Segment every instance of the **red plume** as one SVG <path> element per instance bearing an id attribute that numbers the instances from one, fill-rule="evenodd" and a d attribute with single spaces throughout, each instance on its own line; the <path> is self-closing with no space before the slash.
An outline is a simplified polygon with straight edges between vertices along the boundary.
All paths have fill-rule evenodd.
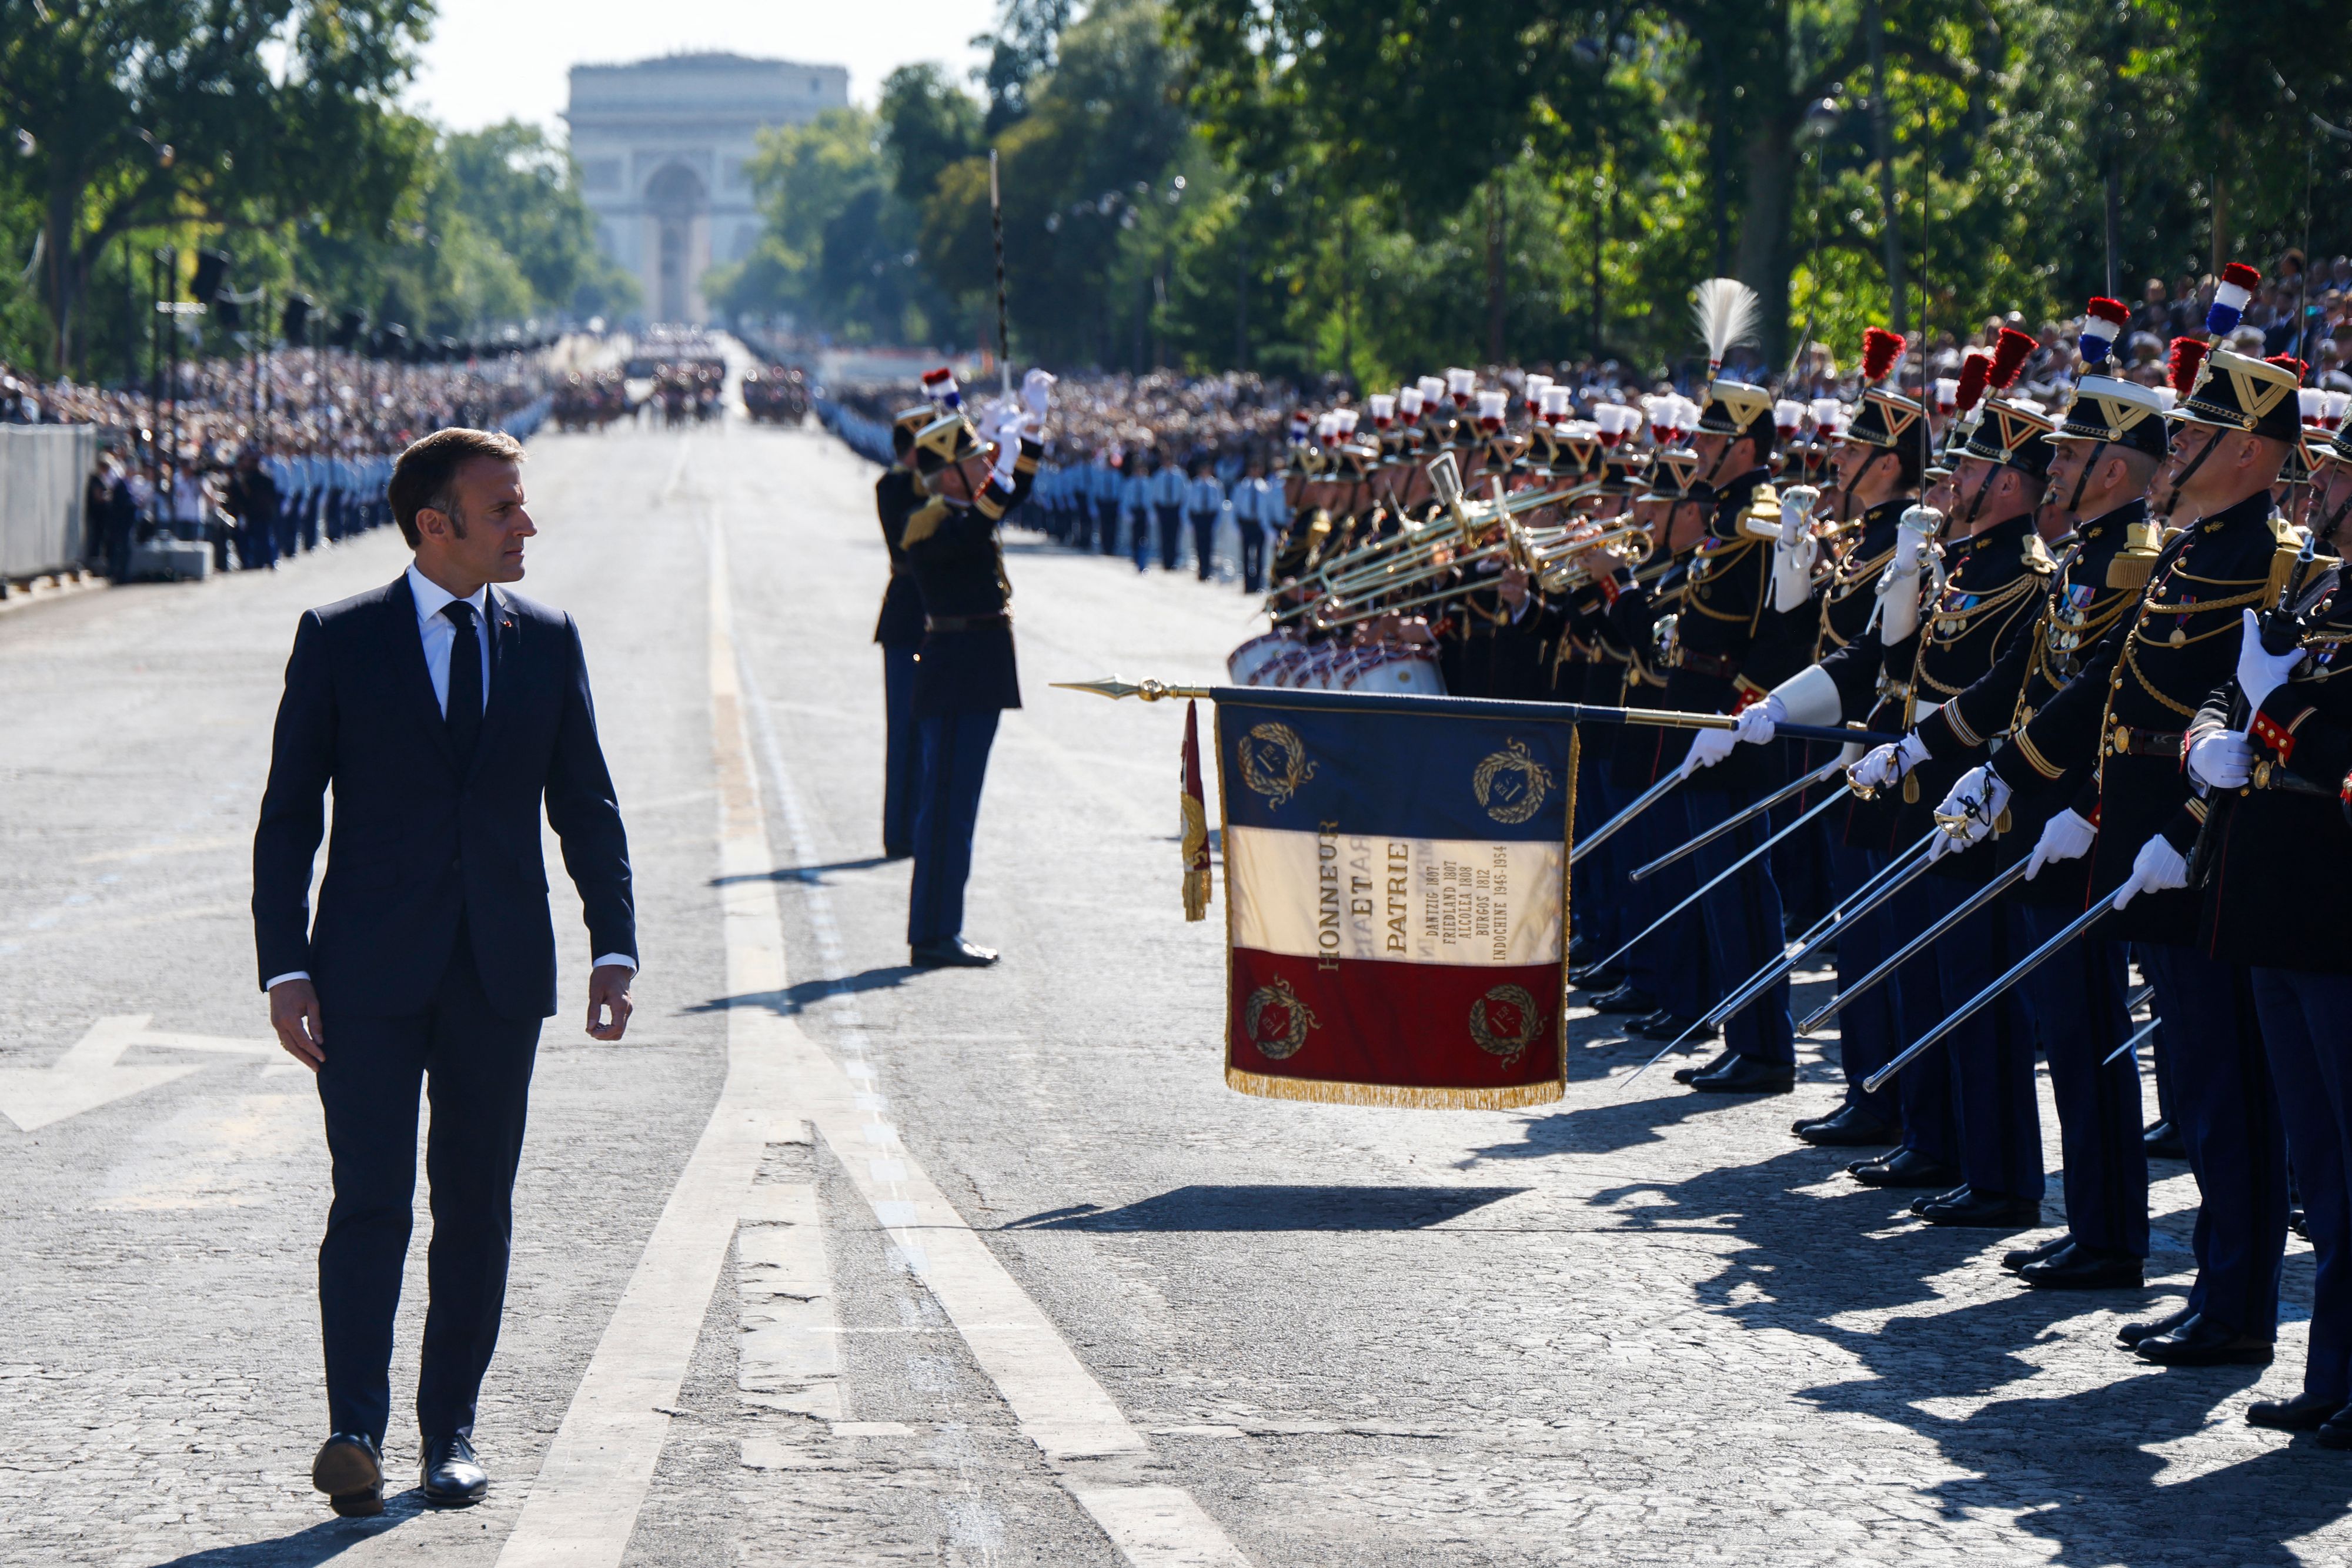
<path id="1" fill-rule="evenodd" d="M 1876 327 L 1865 329 L 1863 351 L 1863 380 L 1867 384 L 1874 384 L 1884 380 L 1898 361 L 1907 345 L 1905 336 Z"/>
<path id="2" fill-rule="evenodd" d="M 2269 357 L 2265 362 L 2290 372 L 2300 384 L 2308 369 L 2305 361 L 2292 355 L 2283 354 Z"/>
<path id="3" fill-rule="evenodd" d="M 2177 336 L 2171 342 L 2168 371 L 2168 382 L 2182 399 L 2188 397 L 2208 351 L 2208 345 L 2197 339 Z"/>
<path id="4" fill-rule="evenodd" d="M 2220 282 L 2234 284 L 2251 290 L 2260 287 L 2263 280 L 2261 273 L 2251 265 L 2241 262 L 2231 262 L 2224 267 Z"/>
<path id="5" fill-rule="evenodd" d="M 2006 327 L 2000 329 L 1994 350 L 1989 382 L 1994 391 L 2005 391 L 2014 382 L 2026 360 L 2037 347 L 2036 340 L 2029 334 Z"/>
<path id="6" fill-rule="evenodd" d="M 1991 358 L 1980 350 L 1969 350 L 1963 359 L 1958 382 L 1955 407 L 1957 414 L 1966 414 L 1973 410 L 1983 395 L 1991 366 Z"/>
<path id="7" fill-rule="evenodd" d="M 2130 319 L 2129 309 L 2122 301 L 2106 297 L 2095 297 L 2089 300 L 2086 309 L 2086 315 L 2112 324 L 2119 329 L 2127 326 Z"/>

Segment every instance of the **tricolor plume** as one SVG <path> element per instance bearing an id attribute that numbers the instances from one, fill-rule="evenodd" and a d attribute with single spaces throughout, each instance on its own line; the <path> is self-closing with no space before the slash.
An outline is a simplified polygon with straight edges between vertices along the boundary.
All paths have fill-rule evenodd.
<path id="1" fill-rule="evenodd" d="M 2172 339 L 2168 365 L 2168 381 L 2179 397 L 2186 398 L 2193 387 L 2208 350 L 2206 343 L 2185 336 Z"/>
<path id="2" fill-rule="evenodd" d="M 1885 380 L 1898 362 L 1906 346 L 1906 339 L 1902 335 L 1874 326 L 1865 329 L 1863 352 L 1863 379 L 1865 384 L 1875 384 Z"/>
<path id="3" fill-rule="evenodd" d="M 2226 336 L 2237 327 L 2253 289 L 2261 285 L 2262 276 L 2254 267 L 2241 262 L 2232 262 L 2224 267 L 2206 318 L 2206 330 L 2215 338 Z"/>
<path id="4" fill-rule="evenodd" d="M 1760 312 L 1760 299 L 1752 288 L 1735 278 L 1719 277 L 1704 280 L 1693 291 L 1693 319 L 1708 352 L 1710 381 L 1715 377 L 1730 348 L 1755 340 Z"/>
<path id="5" fill-rule="evenodd" d="M 2121 301 L 2105 297 L 2095 297 L 2088 303 L 2078 341 L 2086 370 L 2105 363 L 2116 340 L 2129 323 L 2129 310 Z"/>
<path id="6" fill-rule="evenodd" d="M 939 367 L 926 372 L 922 378 L 923 390 L 927 397 L 945 408 L 952 410 L 961 408 L 961 404 L 959 390 L 951 370 L 947 367 Z"/>
<path id="7" fill-rule="evenodd" d="M 1964 356 L 1957 382 L 1954 402 L 1956 412 L 1964 416 L 1975 409 L 1981 399 L 1988 384 L 1992 363 L 1991 357 L 1980 350 L 1971 350 Z"/>
<path id="8" fill-rule="evenodd" d="M 2014 383 L 2025 362 L 2036 348 L 2036 340 L 2030 334 L 2005 327 L 2000 329 L 1994 349 L 1988 383 L 1994 392 L 2005 391 Z"/>

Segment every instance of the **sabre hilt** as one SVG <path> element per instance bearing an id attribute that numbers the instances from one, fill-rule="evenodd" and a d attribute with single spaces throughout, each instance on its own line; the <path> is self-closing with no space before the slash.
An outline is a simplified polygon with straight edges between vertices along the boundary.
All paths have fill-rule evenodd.
<path id="1" fill-rule="evenodd" d="M 2282 656 L 2299 646 L 2306 629 L 2300 601 L 2303 588 L 2314 562 L 2316 547 L 2316 533 L 2306 533 L 2289 577 L 2277 602 L 2260 615 L 2257 628 L 2263 651 L 2273 657 Z"/>

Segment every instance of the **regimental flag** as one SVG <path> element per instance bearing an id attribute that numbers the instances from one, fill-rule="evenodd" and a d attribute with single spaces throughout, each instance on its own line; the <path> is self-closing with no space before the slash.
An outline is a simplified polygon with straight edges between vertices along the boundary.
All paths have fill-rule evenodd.
<path id="1" fill-rule="evenodd" d="M 1563 1093 L 1569 852 L 1576 764 L 1575 729 L 1569 723 L 1360 710 L 1230 699 L 1222 691 L 1215 713 L 1229 946 L 1227 1082 L 1238 1091 L 1276 1097 L 1353 1103 L 1503 1108 L 1550 1102 Z"/>

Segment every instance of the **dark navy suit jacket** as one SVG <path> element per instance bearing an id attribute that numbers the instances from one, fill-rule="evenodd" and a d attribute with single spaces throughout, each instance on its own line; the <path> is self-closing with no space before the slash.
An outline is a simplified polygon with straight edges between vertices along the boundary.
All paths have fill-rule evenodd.
<path id="1" fill-rule="evenodd" d="M 404 576 L 387 586 L 304 614 L 297 628 L 256 837 L 253 904 L 261 982 L 298 969 L 310 972 L 325 1012 L 397 1017 L 432 1003 L 463 915 L 482 983 L 494 1009 L 513 1019 L 551 1016 L 555 1009 L 556 956 L 541 850 L 541 800 L 583 904 L 593 954 L 637 953 L 626 838 L 597 735 L 580 634 L 568 614 L 492 588 L 490 692 L 472 765 L 461 774 L 427 671 L 413 596 Z M 313 862 L 324 829 L 322 795 L 334 789 L 333 829 L 315 925 L 308 904 Z"/>

